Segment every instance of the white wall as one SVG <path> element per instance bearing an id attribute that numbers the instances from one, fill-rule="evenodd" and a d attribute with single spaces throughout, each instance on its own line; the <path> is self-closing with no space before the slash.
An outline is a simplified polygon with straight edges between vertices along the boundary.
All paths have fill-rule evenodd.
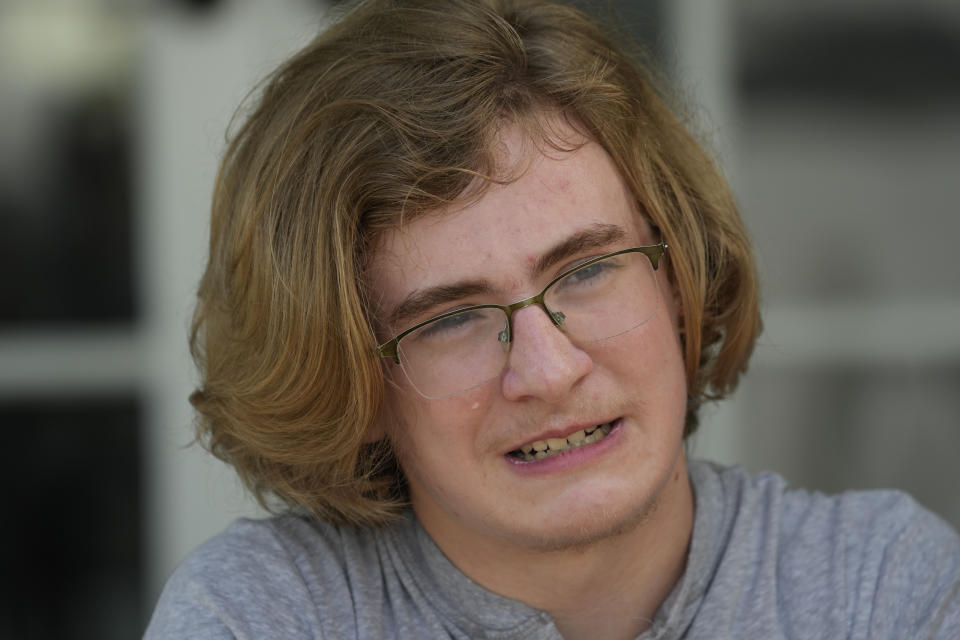
<path id="1" fill-rule="evenodd" d="M 704 424 L 691 449 L 698 455 L 784 473 L 795 485 L 830 491 L 847 488 L 892 487 L 904 489 L 960 527 L 960 506 L 953 489 L 960 484 L 960 314 L 960 265 L 954 245 L 960 229 L 960 114 L 954 89 L 929 102 L 903 92 L 904 70 L 890 69 L 888 95 L 851 101 L 824 96 L 752 100 L 736 93 L 737 49 L 752 32 L 816 17 L 821 28 L 843 18 L 846 25 L 907 24 L 912 17 L 949 30 L 953 44 L 960 42 L 960 14 L 956 3 L 934 0 L 911 4 L 855 2 L 798 3 L 787 0 L 682 0 L 670 3 L 681 83 L 707 111 L 703 125 L 709 142 L 718 149 L 756 248 L 761 273 L 765 326 L 748 373 L 734 399 L 706 410 Z"/>
<path id="2" fill-rule="evenodd" d="M 168 574 L 189 550 L 239 516 L 257 511 L 241 490 L 233 472 L 191 443 L 193 413 L 186 400 L 196 379 L 187 349 L 188 328 L 195 292 L 205 259 L 210 198 L 217 163 L 224 146 L 226 128 L 235 109 L 256 83 L 315 34 L 322 23 L 318 3 L 291 0 L 281 3 L 234 0 L 201 17 L 170 10 L 147 19 L 141 72 L 140 207 L 140 272 L 145 310 L 143 342 L 149 438 L 146 445 L 149 478 L 147 546 L 151 551 L 148 576 L 148 599 L 153 599 Z"/>

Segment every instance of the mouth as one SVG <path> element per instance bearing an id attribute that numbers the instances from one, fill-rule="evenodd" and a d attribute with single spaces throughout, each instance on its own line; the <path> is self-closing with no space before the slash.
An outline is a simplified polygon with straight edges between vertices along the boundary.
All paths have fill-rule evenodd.
<path id="1" fill-rule="evenodd" d="M 612 431 L 619 419 L 584 429 L 571 433 L 564 438 L 550 438 L 529 443 L 506 454 L 519 461 L 526 462 L 532 462 L 549 458 L 580 447 L 600 441 Z"/>

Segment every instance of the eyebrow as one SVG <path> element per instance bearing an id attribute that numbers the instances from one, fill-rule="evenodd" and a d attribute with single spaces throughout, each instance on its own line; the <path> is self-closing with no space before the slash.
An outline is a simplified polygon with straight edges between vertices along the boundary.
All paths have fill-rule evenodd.
<path id="1" fill-rule="evenodd" d="M 616 225 L 596 223 L 562 241 L 551 248 L 536 261 L 532 270 L 532 276 L 537 277 L 542 275 L 548 270 L 568 258 L 586 251 L 601 248 L 606 248 L 626 238 L 627 234 L 622 227 Z"/>
<path id="2" fill-rule="evenodd" d="M 405 323 L 431 309 L 454 300 L 477 294 L 492 294 L 492 288 L 488 282 L 481 280 L 461 281 L 451 285 L 442 285 L 415 291 L 404 298 L 389 314 L 387 320 L 388 326 L 393 329 Z"/>
<path id="3" fill-rule="evenodd" d="M 440 305 L 473 295 L 482 294 L 492 294 L 494 289 L 488 280 L 463 280 L 447 285 L 440 285 L 412 292 L 401 301 L 387 316 L 387 324 L 392 328 L 404 325 L 412 319 Z M 596 223 L 576 233 L 554 245 L 536 260 L 531 270 L 531 276 L 537 278 L 553 267 L 570 257 L 589 250 L 607 248 L 627 237 L 626 231 L 618 225 Z"/>

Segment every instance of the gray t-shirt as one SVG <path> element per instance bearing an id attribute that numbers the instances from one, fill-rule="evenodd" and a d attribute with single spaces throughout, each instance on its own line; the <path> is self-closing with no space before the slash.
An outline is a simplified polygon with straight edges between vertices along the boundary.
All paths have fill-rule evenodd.
<path id="1" fill-rule="evenodd" d="M 960 538 L 953 529 L 900 492 L 848 492 L 834 497 L 800 491 L 788 491 L 782 478 L 772 474 L 750 475 L 743 470 L 694 461 L 689 465 L 696 501 L 695 523 L 686 572 L 640 639 L 896 638 L 960 638 Z M 410 513 L 402 520 L 384 529 L 340 528 L 300 515 L 239 521 L 194 551 L 170 577 L 144 637 L 149 639 L 196 638 L 369 640 L 382 638 L 427 639 L 436 638 L 557 639 L 561 638 L 548 615 L 485 590 L 453 567 Z M 602 620 L 597 620 L 598 638 L 602 638 Z"/>

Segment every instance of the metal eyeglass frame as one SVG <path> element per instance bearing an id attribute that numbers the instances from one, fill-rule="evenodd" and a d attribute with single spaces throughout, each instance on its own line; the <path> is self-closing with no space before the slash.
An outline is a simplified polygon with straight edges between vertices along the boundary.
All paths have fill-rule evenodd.
<path id="1" fill-rule="evenodd" d="M 629 253 L 643 253 L 650 261 L 654 271 L 658 270 L 660 260 L 669 246 L 663 241 L 655 245 L 635 247 L 613 252 L 592 258 L 560 274 L 548 283 L 540 293 L 508 305 L 485 304 L 468 306 L 443 313 L 410 327 L 376 348 L 376 352 L 380 357 L 391 358 L 395 364 L 400 364 L 398 349 L 399 341 L 408 334 L 432 322 L 471 310 L 493 308 L 502 310 L 507 318 L 507 325 L 497 338 L 505 344 L 512 340 L 512 314 L 533 304 L 541 307 L 556 327 L 561 328 L 565 317 L 563 313 L 551 311 L 544 302 L 545 294 L 554 284 L 572 274 L 591 265 L 614 256 Z"/>

